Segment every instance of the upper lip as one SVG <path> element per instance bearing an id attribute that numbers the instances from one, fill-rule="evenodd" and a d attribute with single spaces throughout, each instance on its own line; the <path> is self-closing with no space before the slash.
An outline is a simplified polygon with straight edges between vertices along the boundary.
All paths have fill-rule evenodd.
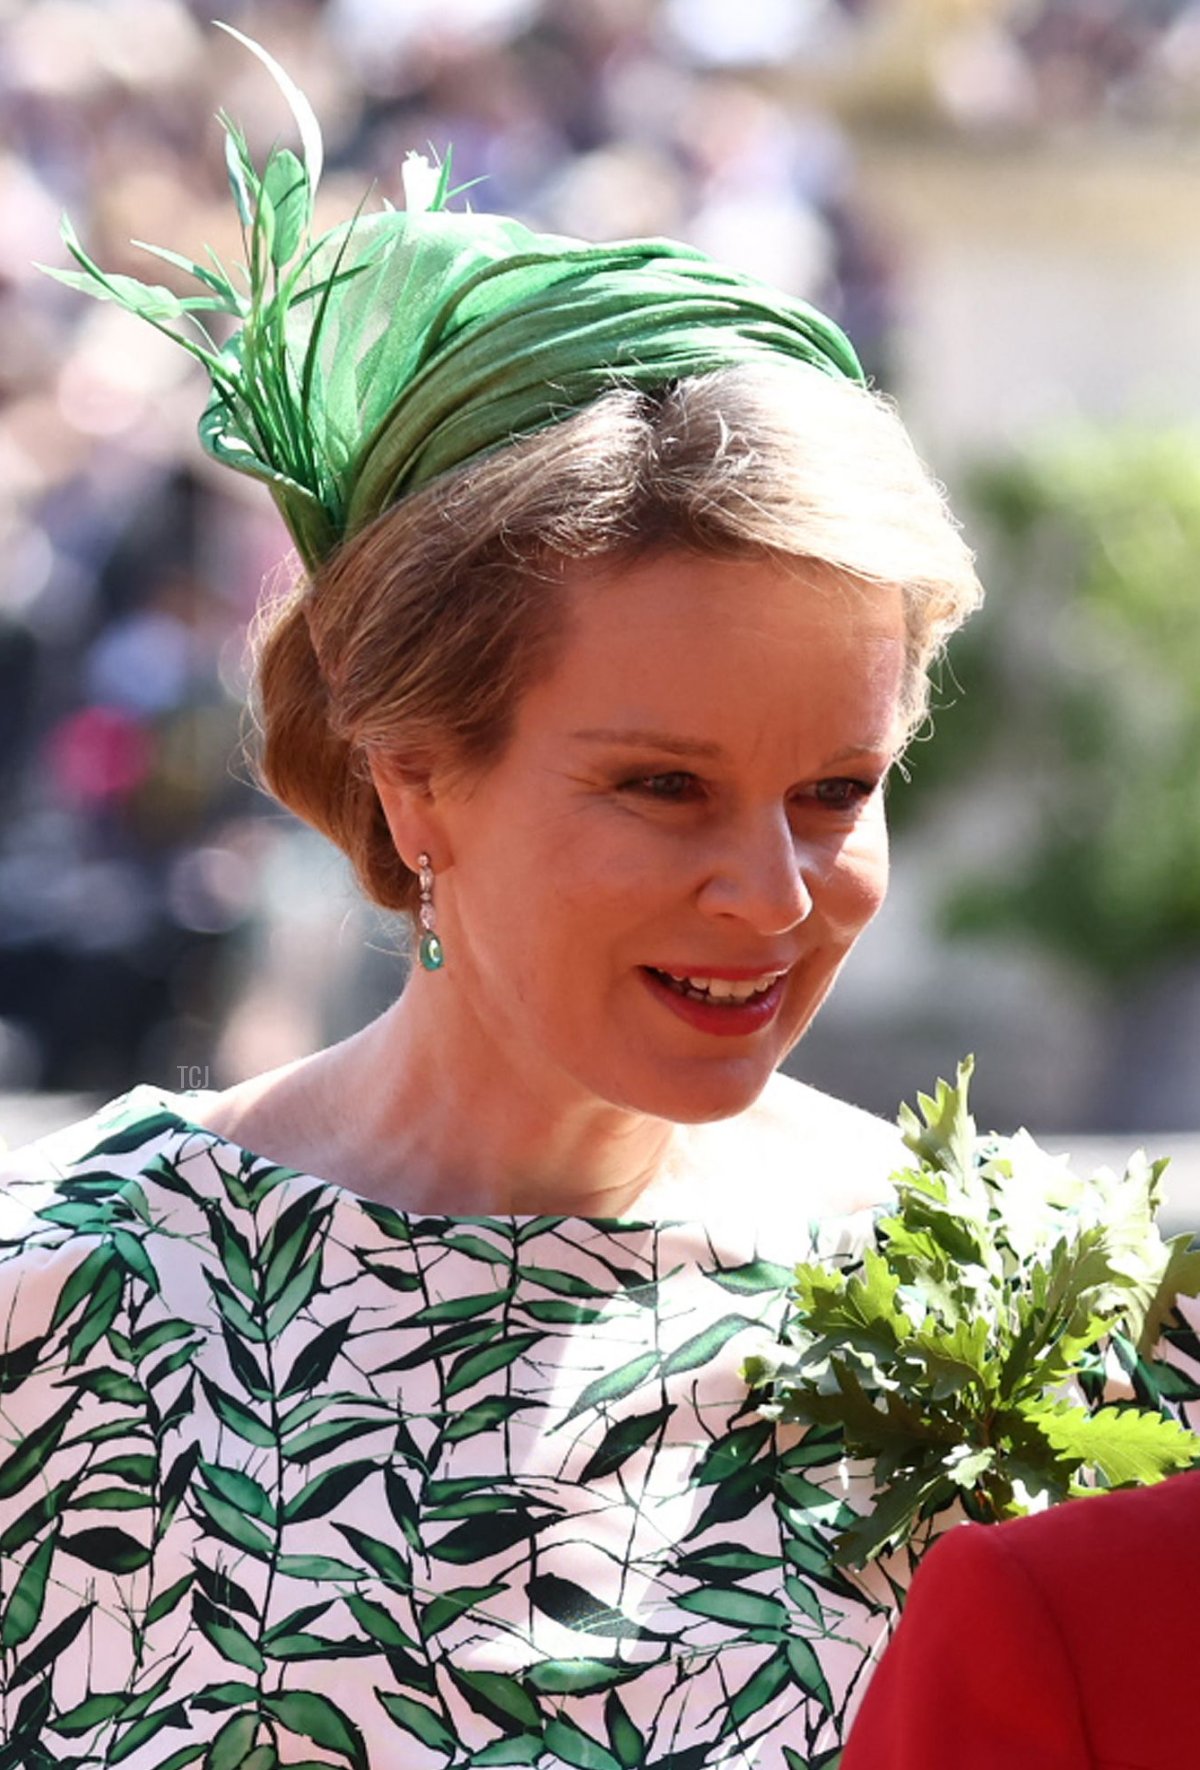
<path id="1" fill-rule="evenodd" d="M 651 967 L 670 976 L 678 978 L 699 977 L 732 982 L 750 981 L 765 977 L 783 975 L 790 967 L 790 962 L 769 962 L 754 966 L 738 966 L 699 964 L 685 966 L 662 964 Z"/>

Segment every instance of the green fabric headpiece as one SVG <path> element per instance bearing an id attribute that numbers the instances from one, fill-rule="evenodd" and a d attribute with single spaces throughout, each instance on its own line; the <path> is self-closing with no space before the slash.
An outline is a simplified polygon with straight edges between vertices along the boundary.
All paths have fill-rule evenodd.
<path id="1" fill-rule="evenodd" d="M 304 157 L 276 148 L 259 175 L 240 129 L 224 114 L 229 175 L 245 241 L 244 287 L 238 287 L 215 256 L 203 266 L 157 246 L 145 248 L 196 278 L 204 292 L 189 297 L 98 269 L 64 218 L 63 238 L 81 270 L 50 273 L 100 298 L 115 300 L 170 335 L 207 365 L 214 388 L 200 425 L 201 442 L 213 458 L 266 481 L 305 563 L 315 569 L 341 541 L 402 496 L 473 457 L 576 412 L 614 385 L 654 391 L 686 376 L 784 355 L 859 382 L 863 373 L 845 335 L 816 309 L 671 240 L 643 240 L 597 245 L 532 232 L 508 217 L 447 212 L 450 162 L 436 171 L 414 155 L 405 168 L 406 210 L 362 214 L 311 241 L 313 198 L 323 165 L 321 135 L 311 108 L 287 75 L 259 45 L 231 31 L 264 62 L 285 94 L 298 125 Z M 233 315 L 238 327 L 222 347 L 212 339 L 201 316 L 215 311 Z"/>

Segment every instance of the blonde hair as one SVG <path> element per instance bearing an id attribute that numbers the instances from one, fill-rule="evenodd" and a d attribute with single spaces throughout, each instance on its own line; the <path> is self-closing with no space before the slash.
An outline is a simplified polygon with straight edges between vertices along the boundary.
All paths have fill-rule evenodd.
<path id="1" fill-rule="evenodd" d="M 417 881 L 395 850 L 367 764 L 373 752 L 412 764 L 482 768 L 502 752 L 522 693 L 552 662 L 565 625 L 562 576 L 573 562 L 633 558 L 682 547 L 722 557 L 765 556 L 818 563 L 863 586 L 900 586 L 907 614 L 907 663 L 903 712 L 910 733 L 927 709 L 929 663 L 980 598 L 971 555 L 892 407 L 878 395 L 804 365 L 787 362 L 687 378 L 656 397 L 616 388 L 568 419 L 468 463 L 401 501 L 344 544 L 311 583 L 301 583 L 260 615 L 256 644 L 261 776 L 278 799 L 345 850 L 368 897 L 385 908 L 413 910 Z"/>

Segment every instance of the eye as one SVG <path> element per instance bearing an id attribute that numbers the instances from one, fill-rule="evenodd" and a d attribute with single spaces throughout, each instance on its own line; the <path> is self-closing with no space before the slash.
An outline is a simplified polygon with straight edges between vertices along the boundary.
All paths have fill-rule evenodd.
<path id="1" fill-rule="evenodd" d="M 685 801 L 698 797 L 702 789 L 697 776 L 685 771 L 668 771 L 635 778 L 622 784 L 622 791 L 633 792 L 652 799 L 667 802 Z"/>
<path id="2" fill-rule="evenodd" d="M 813 790 L 813 796 L 819 804 L 831 810 L 849 812 L 861 805 L 875 793 L 879 783 L 875 781 L 843 777 L 838 777 L 818 782 Z"/>

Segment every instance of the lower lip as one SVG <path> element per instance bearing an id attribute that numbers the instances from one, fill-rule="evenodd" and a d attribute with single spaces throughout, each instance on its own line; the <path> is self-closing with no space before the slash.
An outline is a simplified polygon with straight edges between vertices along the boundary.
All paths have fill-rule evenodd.
<path id="1" fill-rule="evenodd" d="M 702 1032 L 721 1037 L 744 1037 L 758 1031 L 773 1020 L 783 1001 L 785 978 L 781 976 L 765 991 L 748 1002 L 728 1005 L 707 1002 L 682 994 L 663 982 L 653 971 L 643 968 L 640 973 L 649 992 L 690 1026 Z"/>

